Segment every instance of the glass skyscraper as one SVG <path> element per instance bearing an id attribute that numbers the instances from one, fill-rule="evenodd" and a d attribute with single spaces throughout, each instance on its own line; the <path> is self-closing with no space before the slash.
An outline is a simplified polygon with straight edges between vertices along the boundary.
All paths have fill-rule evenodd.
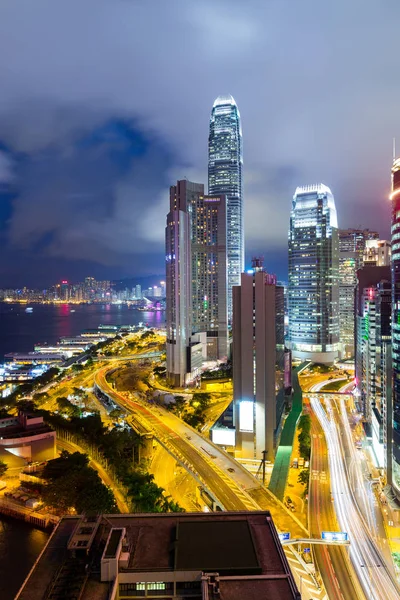
<path id="1" fill-rule="evenodd" d="M 243 162 L 241 122 L 239 110 L 233 96 L 219 96 L 215 101 L 211 113 L 209 137 L 208 172 L 209 195 L 225 195 L 227 199 L 227 253 L 228 275 L 228 321 L 232 321 L 232 286 L 240 284 L 240 276 L 244 269 L 244 233 L 243 210 L 243 189 L 242 170 Z"/>
<path id="2" fill-rule="evenodd" d="M 288 296 L 289 326 L 289 341 L 294 357 L 321 362 L 332 362 L 337 357 L 339 344 L 339 287 L 338 283 L 339 261 L 337 216 L 333 194 L 327 186 L 320 184 L 297 188 L 293 198 L 289 234 L 289 273 Z"/>

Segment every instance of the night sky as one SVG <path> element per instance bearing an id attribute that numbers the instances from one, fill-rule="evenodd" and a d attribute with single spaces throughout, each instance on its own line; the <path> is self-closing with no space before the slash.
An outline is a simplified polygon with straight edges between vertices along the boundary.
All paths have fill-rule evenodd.
<path id="1" fill-rule="evenodd" d="M 297 185 L 322 182 L 331 187 L 335 197 L 340 227 L 376 227 L 383 237 L 389 236 L 389 194 L 393 136 L 397 136 L 400 155 L 400 82 L 398 60 L 400 53 L 400 0 L 246 0 L 0 0 L 0 287 L 28 285 L 44 286 L 63 278 L 77 281 L 88 275 L 110 279 L 164 272 L 164 231 L 169 185 L 184 177 L 207 184 L 207 149 L 208 123 L 213 101 L 219 94 L 232 94 L 240 109 L 243 127 L 246 258 L 262 253 L 267 269 L 286 279 L 287 237 L 291 199 Z"/>

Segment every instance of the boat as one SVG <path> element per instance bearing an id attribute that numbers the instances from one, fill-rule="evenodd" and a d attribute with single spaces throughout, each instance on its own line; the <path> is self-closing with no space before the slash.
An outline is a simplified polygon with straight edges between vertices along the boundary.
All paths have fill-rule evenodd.
<path id="1" fill-rule="evenodd" d="M 75 309 L 71 309 L 70 312 L 73 313 L 75 312 Z"/>
<path id="2" fill-rule="evenodd" d="M 33 312 L 33 308 L 31 307 L 27 307 L 25 310 L 26 313 L 31 313 Z"/>

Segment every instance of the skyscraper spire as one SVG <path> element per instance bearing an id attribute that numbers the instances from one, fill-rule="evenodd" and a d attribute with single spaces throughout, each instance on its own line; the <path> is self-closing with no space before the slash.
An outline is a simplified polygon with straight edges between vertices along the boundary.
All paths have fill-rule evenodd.
<path id="1" fill-rule="evenodd" d="M 242 170 L 243 162 L 241 121 L 239 110 L 234 99 L 231 95 L 217 97 L 213 105 L 210 122 L 208 165 L 208 180 L 209 194 L 219 195 L 224 194 L 227 198 L 227 249 L 228 293 L 227 302 L 229 323 L 232 319 L 232 286 L 240 284 L 240 275 L 244 269 L 244 234 L 243 211 L 243 187 Z"/>

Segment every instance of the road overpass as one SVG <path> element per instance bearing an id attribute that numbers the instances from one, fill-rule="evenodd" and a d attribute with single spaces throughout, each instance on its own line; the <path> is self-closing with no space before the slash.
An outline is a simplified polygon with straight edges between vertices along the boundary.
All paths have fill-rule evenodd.
<path id="1" fill-rule="evenodd" d="M 157 441 L 181 464 L 194 476 L 216 501 L 217 506 L 225 510 L 269 510 L 279 531 L 290 531 L 294 538 L 309 538 L 309 533 L 299 520 L 267 489 L 260 485 L 260 482 L 232 457 L 170 412 L 157 405 L 150 405 L 137 399 L 130 399 L 113 389 L 106 379 L 107 373 L 112 370 L 109 366 L 98 370 L 95 376 L 95 386 L 104 393 L 116 404 L 128 412 L 148 430 L 152 432 Z M 316 579 L 292 547 L 287 550 L 289 562 L 298 580 L 302 577 L 304 598 L 322 599 L 326 593 L 316 583 Z M 304 594 L 307 587 L 308 595 Z"/>

